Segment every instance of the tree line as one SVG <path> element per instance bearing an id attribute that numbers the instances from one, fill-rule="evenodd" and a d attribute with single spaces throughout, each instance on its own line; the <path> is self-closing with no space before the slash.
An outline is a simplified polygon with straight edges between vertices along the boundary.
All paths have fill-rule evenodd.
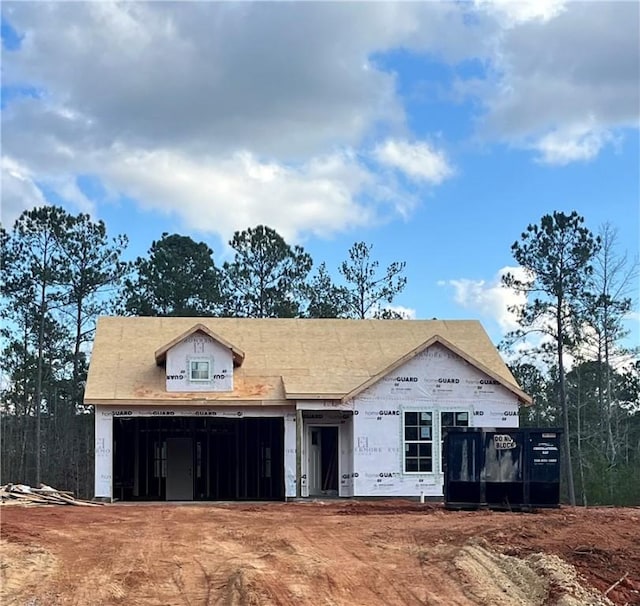
<path id="1" fill-rule="evenodd" d="M 291 246 L 273 229 L 262 225 L 235 233 L 229 244 L 234 257 L 218 268 L 214 263 L 213 252 L 204 242 L 196 242 L 188 236 L 163 234 L 161 239 L 153 242 L 146 257 L 140 257 L 131 265 L 131 273 L 124 281 L 118 307 L 122 314 L 149 316 L 213 316 L 267 318 L 271 317 L 288 318 L 402 318 L 389 306 L 406 285 L 405 262 L 393 262 L 381 272 L 378 261 L 371 258 L 372 246 L 362 242 L 355 242 L 348 252 L 348 258 L 338 268 L 343 283 L 337 285 L 331 277 L 324 262 L 312 273 L 313 262 L 311 257 L 300 245 Z"/>
<path id="2" fill-rule="evenodd" d="M 71 489 L 81 496 L 91 496 L 93 488 L 93 410 L 83 405 L 84 387 L 97 316 L 105 314 L 152 316 L 192 316 L 348 318 L 402 318 L 390 305 L 405 286 L 404 262 L 394 262 L 382 269 L 372 257 L 372 246 L 358 241 L 348 250 L 348 257 L 338 268 L 343 283 L 335 284 L 323 262 L 313 273 L 313 258 L 300 246 L 290 246 L 276 231 L 263 225 L 236 232 L 229 243 L 234 256 L 218 268 L 208 245 L 183 235 L 165 233 L 152 244 L 147 254 L 129 263 L 122 259 L 128 243 L 126 235 L 109 237 L 104 222 L 92 220 L 86 213 L 75 216 L 54 205 L 23 212 L 10 231 L 0 227 L 3 277 L 0 306 L 2 349 L 0 482 L 19 481 L 36 485 L 44 479 L 58 487 Z"/>
<path id="3" fill-rule="evenodd" d="M 372 256 L 372 246 L 356 241 L 337 270 L 338 282 L 333 279 L 325 263 L 315 266 L 310 255 L 300 246 L 291 246 L 274 230 L 263 225 L 236 232 L 229 242 L 230 260 L 217 267 L 211 247 L 187 236 L 166 233 L 152 243 L 146 255 L 128 263 L 123 258 L 128 243 L 125 235 L 110 237 L 103 222 L 93 220 L 86 214 L 72 215 L 57 206 L 46 206 L 23 212 L 10 230 L 0 229 L 3 276 L 0 312 L 2 319 L 1 482 L 20 481 L 36 484 L 41 480 L 89 498 L 93 490 L 93 409 L 83 406 L 83 394 L 96 320 L 99 315 L 351 318 L 401 319 L 391 304 L 406 285 L 405 263 L 396 261 L 383 268 Z M 534 397 L 534 406 L 522 409 L 522 424 L 563 427 L 565 433 L 564 482 L 569 503 L 639 503 L 640 495 L 640 413 L 637 353 L 620 348 L 625 335 L 623 320 L 633 306 L 629 291 L 637 275 L 637 264 L 618 252 L 615 230 L 607 225 L 595 237 L 577 214 L 554 213 L 529 226 L 511 248 L 516 261 L 525 271 L 525 276 L 505 275 L 504 285 L 528 296 L 526 304 L 514 308 L 520 328 L 508 335 L 501 347 L 515 360 L 517 352 L 527 351 L 511 367 L 524 389 Z M 536 347 L 521 350 L 520 343 L 536 333 L 542 336 Z M 574 360 L 567 370 L 567 356 Z"/>

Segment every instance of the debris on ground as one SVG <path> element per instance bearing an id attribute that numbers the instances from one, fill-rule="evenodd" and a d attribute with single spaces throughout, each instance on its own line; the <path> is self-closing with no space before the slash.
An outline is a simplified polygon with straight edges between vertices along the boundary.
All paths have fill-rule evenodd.
<path id="1" fill-rule="evenodd" d="M 42 483 L 36 488 L 25 484 L 13 484 L 9 483 L 0 487 L 0 505 L 20 505 L 24 506 L 47 505 L 65 505 L 99 507 L 101 503 L 96 503 L 74 497 L 72 492 L 59 490 Z"/>

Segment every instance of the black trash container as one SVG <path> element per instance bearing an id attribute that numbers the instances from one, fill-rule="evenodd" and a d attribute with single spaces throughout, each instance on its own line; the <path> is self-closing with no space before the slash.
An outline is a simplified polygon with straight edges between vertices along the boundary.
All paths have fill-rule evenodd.
<path id="1" fill-rule="evenodd" d="M 525 475 L 524 470 L 525 464 L 526 440 L 522 431 L 510 429 L 496 432 L 487 432 L 483 434 L 484 451 L 483 472 L 481 479 L 485 484 L 485 501 L 490 508 L 519 509 L 525 505 Z"/>
<path id="2" fill-rule="evenodd" d="M 527 429 L 527 455 L 526 459 L 527 467 L 526 472 L 528 495 L 528 503 L 533 507 L 558 507 L 560 499 L 560 467 L 561 431 L 556 429 L 552 430 L 544 429 Z"/>
<path id="3" fill-rule="evenodd" d="M 444 443 L 445 479 L 445 507 L 452 509 L 470 509 L 484 507 L 495 509 L 519 510 L 543 507 L 559 507 L 560 461 L 560 441 L 561 433 L 559 429 L 519 428 L 490 429 L 482 428 L 456 428 L 448 430 Z"/>
<path id="4" fill-rule="evenodd" d="M 481 481 L 483 438 L 482 433 L 466 429 L 450 430 L 445 437 L 444 446 L 445 486 L 444 484 L 445 503 L 457 508 L 473 508 L 484 502 L 484 485 Z"/>

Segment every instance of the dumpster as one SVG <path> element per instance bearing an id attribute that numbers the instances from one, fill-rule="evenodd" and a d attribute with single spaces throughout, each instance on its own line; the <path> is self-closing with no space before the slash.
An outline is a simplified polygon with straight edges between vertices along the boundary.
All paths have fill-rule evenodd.
<path id="1" fill-rule="evenodd" d="M 448 430 L 444 442 L 444 485 L 445 507 L 452 509 L 470 509 L 484 507 L 494 509 L 523 510 L 542 507 L 558 507 L 560 494 L 560 445 L 561 431 L 557 429 L 521 428 L 488 429 L 484 428 L 454 428 Z"/>
<path id="2" fill-rule="evenodd" d="M 526 459 L 527 467 L 526 471 L 527 487 L 530 492 L 527 496 L 529 503 L 532 507 L 558 507 L 560 499 L 560 468 L 561 430 L 535 429 L 526 429 L 528 454 Z"/>

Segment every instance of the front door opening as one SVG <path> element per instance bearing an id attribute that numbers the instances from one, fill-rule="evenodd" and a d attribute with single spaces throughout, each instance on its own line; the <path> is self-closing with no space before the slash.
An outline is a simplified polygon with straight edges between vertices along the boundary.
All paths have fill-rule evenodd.
<path id="1" fill-rule="evenodd" d="M 338 465 L 338 427 L 330 426 L 311 426 L 309 430 L 309 459 L 308 463 L 309 477 L 309 496 L 338 496 L 338 478 L 339 474 Z"/>
<path id="2" fill-rule="evenodd" d="M 114 418 L 113 466 L 114 476 L 113 494 L 115 498 L 128 501 L 139 500 L 284 500 L 284 423 L 282 418 L 147 417 Z"/>

